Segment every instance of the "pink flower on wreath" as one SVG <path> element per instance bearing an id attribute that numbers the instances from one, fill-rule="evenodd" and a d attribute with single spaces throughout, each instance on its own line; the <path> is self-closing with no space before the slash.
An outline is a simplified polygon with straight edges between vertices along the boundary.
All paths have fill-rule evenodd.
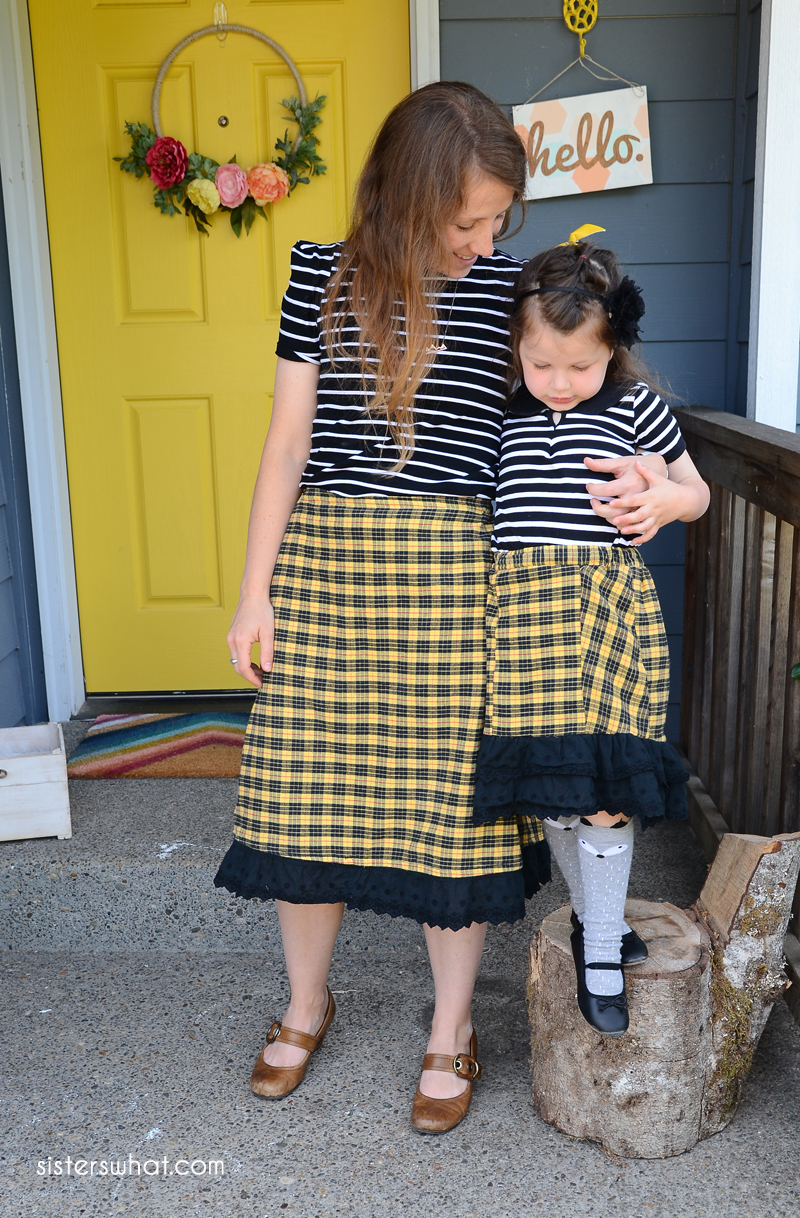
<path id="1" fill-rule="evenodd" d="M 274 163 L 265 163 L 254 166 L 247 172 L 247 183 L 250 195 L 254 198 L 256 204 L 262 207 L 268 203 L 278 201 L 286 196 L 289 191 L 289 180 L 283 169 Z"/>
<path id="2" fill-rule="evenodd" d="M 185 176 L 188 162 L 186 149 L 178 140 L 162 136 L 157 139 L 152 147 L 147 151 L 145 159 L 150 169 L 150 177 L 157 187 L 163 190 L 171 188 L 181 182 Z"/>
<path id="3" fill-rule="evenodd" d="M 215 176 L 215 184 L 219 194 L 222 205 L 232 209 L 239 206 L 246 199 L 248 192 L 248 179 L 244 171 L 236 163 L 228 163 L 218 167 Z"/>

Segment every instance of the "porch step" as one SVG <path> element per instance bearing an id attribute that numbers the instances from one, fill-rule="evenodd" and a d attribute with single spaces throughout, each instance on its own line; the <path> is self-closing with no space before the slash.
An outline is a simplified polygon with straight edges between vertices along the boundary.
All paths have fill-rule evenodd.
<path id="1" fill-rule="evenodd" d="M 213 888 L 213 876 L 230 839 L 235 783 L 230 779 L 70 781 L 73 836 L 70 840 L 41 839 L 0 844 L 3 916 L 0 942 L 5 950 L 147 950 L 253 950 L 255 940 L 260 946 L 277 927 L 273 906 L 254 902 L 239 902 Z"/>
<path id="2" fill-rule="evenodd" d="M 143 779 L 139 780 L 79 780 L 70 782 L 73 837 L 67 840 L 43 839 L 0 843 L 0 951 L 70 951 L 269 952 L 279 939 L 275 903 L 238 899 L 213 886 L 214 875 L 231 839 L 236 782 L 230 779 Z M 422 943 L 421 929 L 412 922 L 361 915 L 355 930 L 362 951 L 383 945 L 390 935 L 394 946 Z"/>
<path id="3" fill-rule="evenodd" d="M 238 899 L 212 886 L 214 875 L 231 839 L 237 781 L 230 779 L 183 779 L 76 780 L 69 782 L 73 833 L 70 840 L 43 839 L 0 843 L 0 950 L 26 951 L 163 952 L 271 952 L 279 940 L 274 903 Z M 687 825 L 671 824 L 637 836 L 630 894 L 687 905 L 696 897 L 705 877 L 704 862 Z M 359 914 L 347 919 L 353 934 L 342 934 L 336 947 L 357 951 L 383 950 L 389 941 L 401 953 L 422 944 L 422 929 L 412 921 Z M 530 904 L 526 924 L 529 937 L 541 918 L 568 898 L 558 874 Z M 75 731 L 69 745 L 78 743 Z"/>

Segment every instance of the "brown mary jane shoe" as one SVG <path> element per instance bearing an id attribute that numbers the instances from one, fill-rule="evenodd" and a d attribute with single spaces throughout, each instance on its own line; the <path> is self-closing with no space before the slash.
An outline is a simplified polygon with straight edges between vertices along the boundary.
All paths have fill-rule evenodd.
<path id="1" fill-rule="evenodd" d="M 322 1045 L 325 1035 L 333 1020 L 336 1008 L 332 993 L 328 987 L 328 1005 L 323 1021 L 317 1034 L 313 1035 L 292 1029 L 278 1022 L 273 1023 L 269 1031 L 265 1048 L 277 1040 L 306 1050 L 306 1056 L 298 1065 L 279 1067 L 266 1063 L 263 1058 L 263 1049 L 256 1062 L 250 1080 L 250 1088 L 259 1096 L 271 1098 L 283 1098 L 294 1090 L 303 1080 L 312 1053 Z"/>
<path id="2" fill-rule="evenodd" d="M 422 1134 L 434 1134 L 446 1132 L 460 1123 L 466 1115 L 470 1107 L 473 1082 L 481 1077 L 482 1069 L 476 1058 L 477 1052 L 477 1036 L 473 1030 L 468 1053 L 460 1053 L 453 1056 L 442 1054 L 425 1054 L 421 1070 L 440 1070 L 453 1073 L 467 1081 L 467 1086 L 463 1093 L 453 1098 L 438 1099 L 424 1095 L 418 1086 L 412 1105 L 411 1122 L 414 1129 Z"/>

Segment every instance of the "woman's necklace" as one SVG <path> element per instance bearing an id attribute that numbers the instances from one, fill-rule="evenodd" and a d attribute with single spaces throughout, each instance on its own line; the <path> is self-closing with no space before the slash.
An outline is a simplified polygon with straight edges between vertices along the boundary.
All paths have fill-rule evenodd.
<path id="1" fill-rule="evenodd" d="M 375 419 L 369 415 L 370 426 L 375 437 L 374 447 L 378 450 L 374 455 L 382 459 L 385 446 L 391 442 L 387 434 L 379 435 Z M 442 327 L 442 332 L 446 336 L 450 326 L 457 293 L 459 288 L 460 280 L 456 280 L 446 321 Z M 446 353 L 449 349 L 445 342 L 441 341 L 439 343 L 430 345 L 426 350 L 426 354 L 434 354 Z M 437 325 L 440 324 L 437 310 Z M 373 443 L 371 440 L 368 443 L 371 448 Z"/>
<path id="2" fill-rule="evenodd" d="M 443 334 L 446 336 L 448 332 L 452 317 L 456 296 L 460 282 L 460 280 L 456 280 L 456 285 L 451 297 L 451 301 L 449 310 L 447 320 L 442 329 Z M 430 345 L 426 350 L 426 354 L 434 354 L 445 353 L 449 350 L 447 346 L 442 340 L 436 345 Z M 440 325 L 437 310 L 437 325 Z"/>

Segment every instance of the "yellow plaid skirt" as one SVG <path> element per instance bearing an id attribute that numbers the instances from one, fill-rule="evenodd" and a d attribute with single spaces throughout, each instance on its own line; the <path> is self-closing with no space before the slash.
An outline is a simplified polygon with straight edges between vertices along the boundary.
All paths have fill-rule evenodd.
<path id="1" fill-rule="evenodd" d="M 639 816 L 643 824 L 686 817 L 685 772 L 675 749 L 665 740 L 664 729 L 669 691 L 669 651 L 655 586 L 637 548 L 578 546 L 535 546 L 497 554 L 488 601 L 488 667 L 486 723 L 477 761 L 474 824 L 484 824 L 514 816 L 592 815 L 600 810 Z"/>
<path id="2" fill-rule="evenodd" d="M 470 877 L 520 870 L 523 847 L 543 840 L 538 822 L 525 817 L 477 827 L 472 823 L 475 759 L 483 726 L 485 690 L 485 607 L 490 565 L 491 510 L 479 500 L 438 497 L 347 498 L 314 488 L 305 490 L 292 514 L 276 565 L 271 592 L 276 621 L 274 666 L 256 699 L 245 738 L 235 822 L 235 840 L 255 850 L 295 859 L 418 872 L 437 877 Z"/>
<path id="3" fill-rule="evenodd" d="M 488 617 L 488 662 L 486 734 L 500 736 L 560 736 L 573 733 L 625 733 L 662 741 L 669 693 L 669 652 L 656 588 L 637 548 L 617 546 L 539 546 L 498 553 L 490 582 Z"/>

